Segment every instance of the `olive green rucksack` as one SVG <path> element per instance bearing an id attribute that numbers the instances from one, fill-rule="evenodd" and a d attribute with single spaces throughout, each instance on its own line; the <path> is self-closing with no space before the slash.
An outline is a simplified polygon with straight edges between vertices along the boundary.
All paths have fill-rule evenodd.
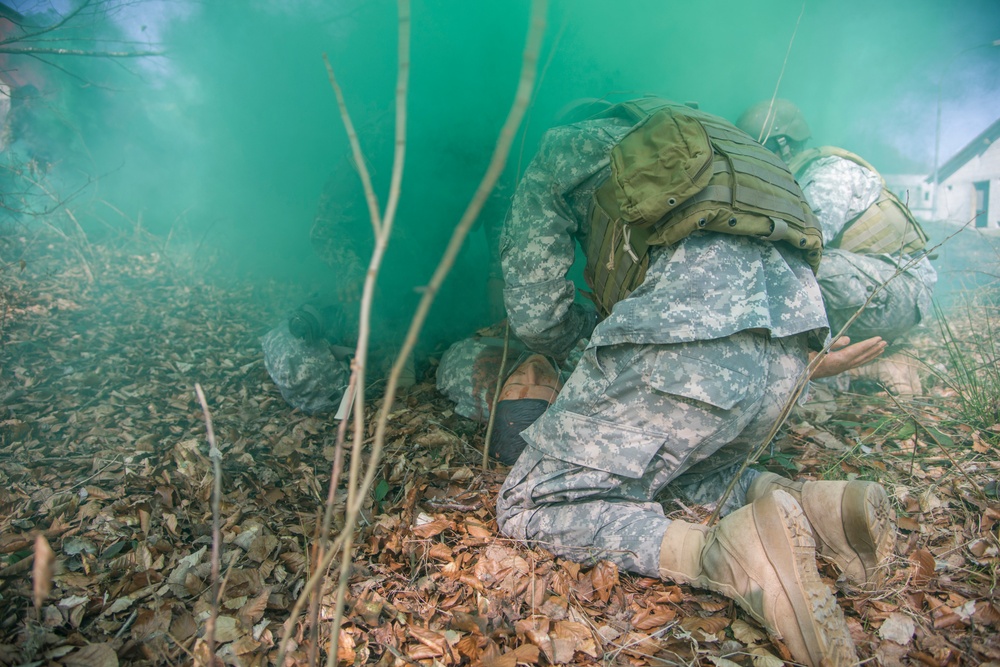
<path id="1" fill-rule="evenodd" d="M 725 120 L 684 106 L 651 97 L 616 105 L 596 117 L 622 117 L 638 123 L 611 151 L 611 175 L 596 190 L 590 213 L 584 275 L 601 316 L 607 316 L 616 302 L 626 297 L 643 282 L 648 265 L 649 246 L 674 244 L 697 230 L 752 236 L 772 242 L 782 241 L 802 251 L 815 272 L 822 254 L 822 236 L 818 223 L 783 161 Z"/>
<path id="2" fill-rule="evenodd" d="M 864 211 L 846 223 L 838 235 L 831 243 L 831 247 L 862 254 L 900 253 L 913 254 L 925 248 L 929 238 L 908 208 L 896 195 L 889 190 L 884 179 L 875 168 L 861 157 L 846 150 L 831 146 L 823 146 L 804 151 L 793 158 L 788 167 L 798 180 L 810 163 L 820 158 L 834 156 L 849 160 L 875 173 L 881 181 L 882 190 L 877 200 Z"/>

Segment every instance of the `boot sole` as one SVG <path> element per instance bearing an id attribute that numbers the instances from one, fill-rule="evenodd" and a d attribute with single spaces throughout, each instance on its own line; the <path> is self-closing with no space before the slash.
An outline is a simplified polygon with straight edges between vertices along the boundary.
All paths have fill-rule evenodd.
<path id="1" fill-rule="evenodd" d="M 776 490 L 763 496 L 753 503 L 755 522 L 766 553 L 775 570 L 780 573 L 794 573 L 796 586 L 783 583 L 784 591 L 791 604 L 812 663 L 826 667 L 837 667 L 857 664 L 857 656 L 843 613 L 829 587 L 822 582 L 816 568 L 815 542 L 811 528 L 801 507 L 787 492 Z"/>
<path id="2" fill-rule="evenodd" d="M 853 481 L 846 486 L 842 501 L 842 512 L 845 534 L 849 543 L 858 556 L 865 571 L 866 581 L 860 583 L 869 588 L 877 588 L 885 581 L 889 557 L 894 549 L 896 533 L 892 508 L 884 488 L 877 483 Z"/>

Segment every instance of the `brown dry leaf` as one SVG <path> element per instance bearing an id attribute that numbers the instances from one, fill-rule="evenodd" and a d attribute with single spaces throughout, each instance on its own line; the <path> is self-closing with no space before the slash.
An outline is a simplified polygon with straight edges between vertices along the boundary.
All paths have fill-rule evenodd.
<path id="1" fill-rule="evenodd" d="M 631 623 L 634 628 L 641 630 L 649 630 L 662 627 L 676 618 L 677 612 L 670 608 L 663 606 L 654 606 L 640 610 L 632 619 Z"/>
<path id="2" fill-rule="evenodd" d="M 175 639 L 183 641 L 195 635 L 198 630 L 198 626 L 191 613 L 184 612 L 172 621 L 169 631 Z"/>
<path id="3" fill-rule="evenodd" d="M 475 664 L 480 662 L 481 651 L 479 645 L 479 637 L 472 635 L 463 635 L 455 645 L 455 650 L 462 656 L 468 659 L 470 663 Z"/>
<path id="4" fill-rule="evenodd" d="M 920 532 L 921 524 L 912 518 L 904 516 L 898 516 L 896 522 L 898 528 L 912 532 Z"/>
<path id="5" fill-rule="evenodd" d="M 427 556 L 430 558 L 443 561 L 452 561 L 452 549 L 444 543 L 436 542 L 427 551 Z"/>
<path id="6" fill-rule="evenodd" d="M 425 646 L 433 650 L 433 655 L 440 656 L 445 654 L 448 643 L 446 638 L 440 633 L 413 625 L 407 626 L 407 632 L 418 641 Z"/>
<path id="7" fill-rule="evenodd" d="M 257 596 L 248 600 L 240 609 L 238 613 L 238 618 L 248 627 L 252 626 L 259 622 L 263 617 L 271 590 L 271 587 L 264 587 Z"/>
<path id="8" fill-rule="evenodd" d="M 591 571 L 591 581 L 596 595 L 598 599 L 605 603 L 609 600 L 613 587 L 619 584 L 619 573 L 616 565 L 608 561 L 600 561 Z"/>
<path id="9" fill-rule="evenodd" d="M 488 526 L 482 523 L 470 519 L 466 519 L 464 525 L 468 534 L 472 537 L 480 539 L 487 539 L 493 537 L 494 532 L 490 530 Z"/>
<path id="10" fill-rule="evenodd" d="M 702 633 L 704 637 L 702 641 L 717 639 L 716 635 L 730 625 L 730 621 L 726 618 L 717 616 L 709 617 L 688 617 L 683 619 L 680 623 L 681 627 L 692 634 Z"/>
<path id="11" fill-rule="evenodd" d="M 168 630 L 171 619 L 171 610 L 169 606 L 163 605 L 158 610 L 148 609 L 140 609 L 131 628 L 131 635 L 134 640 L 141 642 L 155 636 L 161 635 Z"/>
<path id="12" fill-rule="evenodd" d="M 346 629 L 341 628 L 339 636 L 337 658 L 339 663 L 354 664 L 356 657 L 356 644 L 355 639 Z"/>
<path id="13" fill-rule="evenodd" d="M 754 667 L 784 667 L 785 662 L 771 653 L 765 648 L 756 646 L 749 649 Z"/>
<path id="14" fill-rule="evenodd" d="M 657 638 L 645 633 L 635 632 L 628 632 L 624 638 L 620 638 L 617 644 L 622 647 L 625 653 L 641 659 L 655 654 L 663 647 L 663 642 Z"/>
<path id="15" fill-rule="evenodd" d="M 454 522 L 447 519 L 438 519 L 412 528 L 412 533 L 419 538 L 426 539 L 433 537 L 449 529 L 454 530 L 455 526 Z"/>
<path id="16" fill-rule="evenodd" d="M 716 613 L 726 609 L 730 606 L 730 602 L 705 598 L 697 600 L 697 603 L 701 609 L 710 613 Z"/>
<path id="17" fill-rule="evenodd" d="M 525 636 L 531 643 L 539 648 L 545 655 L 549 662 L 555 662 L 555 649 L 549 634 L 550 623 L 548 619 L 538 616 L 526 619 L 522 619 L 515 624 L 515 629 L 517 633 Z"/>
<path id="18" fill-rule="evenodd" d="M 515 667 L 520 664 L 538 664 L 540 657 L 539 648 L 531 644 L 523 644 L 499 656 L 484 654 L 482 658 L 482 663 L 483 667 Z"/>
<path id="19" fill-rule="evenodd" d="M 524 644 L 514 649 L 513 653 L 518 663 L 537 664 L 539 661 L 539 651 L 536 646 L 529 644 Z"/>
<path id="20" fill-rule="evenodd" d="M 557 621 L 554 625 L 551 636 L 556 647 L 556 654 L 560 656 L 561 650 L 559 645 L 562 644 L 562 649 L 572 649 L 565 662 L 572 662 L 573 652 L 581 652 L 593 658 L 598 656 L 597 644 L 589 627 L 582 623 L 574 621 Z"/>
<path id="21" fill-rule="evenodd" d="M 218 644 L 222 644 L 233 641 L 245 634 L 246 632 L 240 625 L 239 621 L 234 616 L 219 615 L 216 620 L 215 633 L 215 639 Z"/>
<path id="22" fill-rule="evenodd" d="M 740 619 L 737 619 L 732 622 L 731 629 L 734 638 L 744 644 L 751 645 L 763 641 L 767 638 L 766 634 L 755 627 Z"/>
<path id="23" fill-rule="evenodd" d="M 916 629 L 916 624 L 910 617 L 904 614 L 893 612 L 889 616 L 881 625 L 878 633 L 881 638 L 892 641 L 900 645 L 905 646 L 909 645 Z"/>
<path id="24" fill-rule="evenodd" d="M 979 624 L 996 628 L 1000 628 L 1000 608 L 997 604 L 986 601 L 978 601 L 975 606 L 975 611 L 972 617 L 975 622 Z"/>
<path id="25" fill-rule="evenodd" d="M 33 599 L 36 610 L 40 610 L 52 589 L 53 565 L 55 558 L 55 554 L 44 536 L 40 534 L 35 538 L 34 557 L 32 569 L 33 591 Z"/>
<path id="26" fill-rule="evenodd" d="M 910 556 L 912 574 L 911 581 L 913 586 L 920 588 L 927 586 L 934 576 L 935 572 L 935 560 L 932 554 L 925 549 L 917 549 Z"/>
<path id="27" fill-rule="evenodd" d="M 442 656 L 444 654 L 438 649 L 419 643 L 406 646 L 406 653 L 407 657 L 414 661 L 425 660 Z M 340 660 L 343 661 L 344 657 L 340 655 Z"/>
<path id="28" fill-rule="evenodd" d="M 119 661 L 116 652 L 109 643 L 100 643 L 84 646 L 63 658 L 59 663 L 67 667 L 118 667 Z"/>
<path id="29" fill-rule="evenodd" d="M 675 585 L 671 585 L 666 587 L 657 597 L 654 602 L 657 604 L 671 603 L 672 604 L 680 604 L 684 599 L 684 594 L 680 587 Z"/>

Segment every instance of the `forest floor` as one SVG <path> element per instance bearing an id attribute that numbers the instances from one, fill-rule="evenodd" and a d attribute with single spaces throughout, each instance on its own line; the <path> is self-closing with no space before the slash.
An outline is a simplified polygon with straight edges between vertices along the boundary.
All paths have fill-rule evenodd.
<path id="1" fill-rule="evenodd" d="M 300 413 L 285 404 L 264 370 L 258 336 L 283 311 L 283 289 L 217 286 L 179 269 L 146 243 L 76 245 L 3 238 L 0 295 L 0 665 L 183 665 L 204 651 L 204 629 L 211 610 L 212 463 L 194 383 L 204 387 L 222 455 L 222 596 L 216 627 L 217 654 L 229 665 L 274 665 L 283 626 L 310 572 L 318 520 L 328 491 L 336 421 Z M 507 469 L 480 467 L 483 427 L 458 416 L 434 389 L 433 365 L 394 407 L 381 470 L 358 527 L 338 664 L 427 665 L 605 664 L 778 666 L 788 650 L 726 599 L 707 592 L 620 572 L 607 562 L 584 567 L 498 535 L 493 502 Z M 888 584 L 876 594 L 848 588 L 827 563 L 820 570 L 837 592 L 862 659 L 872 664 L 944 666 L 1000 663 L 1000 540 L 998 388 L 996 378 L 1000 310 L 969 307 L 954 319 L 950 335 L 933 326 L 913 341 L 912 353 L 925 364 L 923 397 L 907 398 L 851 393 L 794 414 L 766 464 L 773 470 L 811 478 L 859 477 L 884 483 L 898 512 L 898 540 Z M 299 619 L 288 664 L 307 665 L 318 640 Z M 336 584 L 329 577 L 319 609 L 323 665 Z M 706 518 L 708 508 L 667 506 L 671 517 Z"/>

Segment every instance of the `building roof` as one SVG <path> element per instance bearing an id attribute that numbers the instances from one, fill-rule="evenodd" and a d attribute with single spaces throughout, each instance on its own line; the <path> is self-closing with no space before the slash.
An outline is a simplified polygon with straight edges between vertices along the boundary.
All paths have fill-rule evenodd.
<path id="1" fill-rule="evenodd" d="M 973 158 L 985 152 L 993 142 L 1000 138 L 1000 117 L 987 128 L 938 168 L 937 179 L 939 183 L 947 179 Z M 935 179 L 935 174 L 931 174 L 925 181 L 932 184 Z"/>

